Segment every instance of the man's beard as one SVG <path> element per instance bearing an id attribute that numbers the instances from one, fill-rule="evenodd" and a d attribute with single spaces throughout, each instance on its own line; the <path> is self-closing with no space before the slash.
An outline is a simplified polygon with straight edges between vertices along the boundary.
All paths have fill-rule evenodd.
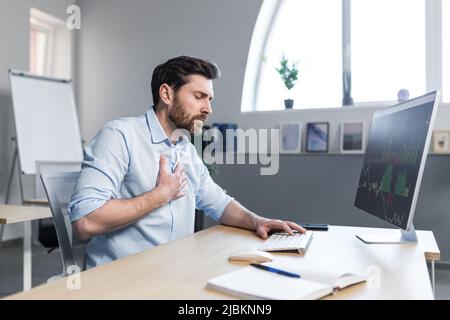
<path id="1" fill-rule="evenodd" d="M 190 133 L 197 134 L 201 133 L 202 128 L 207 119 L 206 115 L 189 116 L 191 115 L 187 114 L 184 108 L 180 103 L 176 96 L 174 102 L 174 106 L 169 115 L 169 119 L 174 123 L 177 128 L 182 129 L 187 129 Z"/>

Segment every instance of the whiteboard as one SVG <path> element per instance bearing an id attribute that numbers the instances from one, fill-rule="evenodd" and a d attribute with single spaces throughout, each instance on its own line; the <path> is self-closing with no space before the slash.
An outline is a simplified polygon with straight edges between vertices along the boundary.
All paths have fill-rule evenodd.
<path id="1" fill-rule="evenodd" d="M 72 83 L 71 81 L 34 76 L 20 71 L 11 70 L 9 74 L 16 130 L 16 135 L 21 171 L 25 174 L 36 174 L 36 161 L 82 161 L 83 155 L 79 125 L 75 104 Z"/>

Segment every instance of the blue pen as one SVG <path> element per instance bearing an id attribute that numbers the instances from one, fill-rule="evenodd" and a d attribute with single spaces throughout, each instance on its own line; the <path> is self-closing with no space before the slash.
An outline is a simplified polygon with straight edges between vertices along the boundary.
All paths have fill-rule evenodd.
<path id="1" fill-rule="evenodd" d="M 282 275 L 288 276 L 289 277 L 300 278 L 300 275 L 286 271 L 271 267 L 259 264 L 250 263 L 250 265 L 259 269 L 267 271 L 276 273 Z"/>

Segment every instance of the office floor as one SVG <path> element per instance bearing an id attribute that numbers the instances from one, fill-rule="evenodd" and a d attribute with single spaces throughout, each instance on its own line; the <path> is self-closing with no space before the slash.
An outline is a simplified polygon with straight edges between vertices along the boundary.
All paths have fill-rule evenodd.
<path id="1" fill-rule="evenodd" d="M 12 241 L 4 242 L 0 250 L 0 297 L 21 291 L 22 290 L 23 272 L 23 267 L 22 263 L 23 259 L 22 243 L 21 239 Z M 39 245 L 33 245 L 32 252 L 32 263 L 33 267 L 32 280 L 33 287 L 46 282 L 50 278 L 55 275 L 61 274 L 62 270 L 61 259 L 59 250 L 57 249 L 49 254 L 47 253 L 47 249 Z"/>
<path id="2" fill-rule="evenodd" d="M 0 298 L 20 291 L 22 290 L 22 243 L 19 239 L 14 241 L 4 242 L 0 250 Z M 61 259 L 59 250 L 55 250 L 49 254 L 44 247 L 38 245 L 33 245 L 33 287 L 46 282 L 49 277 L 60 274 L 62 270 L 61 263 Z M 436 270 L 436 299 L 441 299 L 450 300 L 450 268 L 438 268 Z"/>

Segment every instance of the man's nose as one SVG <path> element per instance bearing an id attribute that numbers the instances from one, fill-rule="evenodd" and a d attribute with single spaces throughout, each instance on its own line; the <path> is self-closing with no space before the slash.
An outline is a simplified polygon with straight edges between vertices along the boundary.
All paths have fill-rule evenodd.
<path id="1" fill-rule="evenodd" d="M 208 115 L 212 114 L 212 110 L 211 103 L 210 101 L 207 101 L 202 111 L 204 113 Z"/>

